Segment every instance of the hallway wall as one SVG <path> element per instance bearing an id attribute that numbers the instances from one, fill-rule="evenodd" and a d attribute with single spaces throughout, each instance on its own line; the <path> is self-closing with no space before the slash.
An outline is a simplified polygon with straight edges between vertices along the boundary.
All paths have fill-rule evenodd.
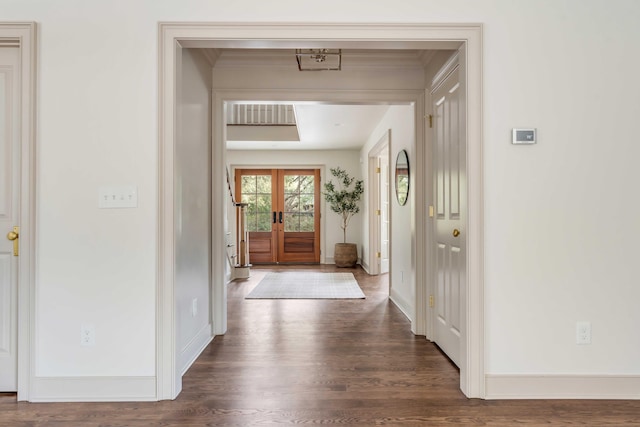
<path id="1" fill-rule="evenodd" d="M 36 253 L 35 326 L 35 375 L 40 378 L 155 378 L 158 172 L 158 21 L 418 23 L 482 22 L 483 28 L 484 251 L 486 368 L 489 375 L 616 375 L 626 378 L 640 377 L 640 343 L 635 325 L 640 324 L 637 247 L 640 236 L 640 199 L 638 194 L 640 146 L 635 138 L 640 94 L 640 58 L 632 53 L 640 36 L 640 2 L 633 0 L 479 0 L 337 1 L 309 2 L 240 0 L 233 2 L 186 0 L 180 2 L 50 0 L 0 0 L 3 21 L 38 21 Z M 139 205 L 135 210 L 98 210 L 97 189 L 103 185 L 138 185 Z M 537 127 L 539 140 L 536 146 L 512 146 L 509 139 L 512 127 Z M 79 346 L 79 326 L 84 322 L 96 324 L 96 347 L 87 349 Z M 592 345 L 575 345 L 577 320 L 592 321 Z"/>
<path id="2" fill-rule="evenodd" d="M 176 329 L 179 360 L 178 365 L 181 372 L 185 372 L 207 343 L 212 339 L 211 308 L 211 183 L 210 174 L 211 148 L 211 70 L 210 65 L 199 50 L 183 49 L 179 78 L 181 82 L 178 94 L 178 132 L 176 158 L 176 196 L 177 204 L 175 213 L 176 227 L 176 261 L 175 272 L 177 328 Z"/>
<path id="3" fill-rule="evenodd" d="M 415 137 L 415 113 L 413 105 L 392 105 L 372 133 L 360 152 L 362 173 L 367 177 L 369 151 L 380 139 L 387 130 L 391 129 L 389 152 L 390 164 L 390 223 L 391 257 L 389 277 L 390 287 L 390 296 L 394 302 L 405 314 L 411 320 L 415 320 L 415 276 L 412 270 L 412 247 L 413 243 L 411 214 L 413 207 L 416 189 L 415 172 L 411 178 L 410 195 L 404 207 L 399 205 L 396 198 L 394 173 L 396 157 L 401 150 L 408 150 L 410 167 L 415 167 L 415 155 L 414 151 Z M 366 197 L 363 203 L 363 238 L 364 256 L 369 256 L 365 249 L 369 247 L 368 197 L 370 193 L 366 192 Z"/>

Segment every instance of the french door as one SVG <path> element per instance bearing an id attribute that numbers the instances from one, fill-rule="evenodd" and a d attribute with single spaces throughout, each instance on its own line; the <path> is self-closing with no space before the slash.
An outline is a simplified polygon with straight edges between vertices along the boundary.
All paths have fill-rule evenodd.
<path id="1" fill-rule="evenodd" d="M 320 263 L 320 215 L 319 211 L 320 199 L 320 174 L 318 169 L 236 169 L 235 174 L 236 196 L 243 203 L 247 203 L 246 214 L 247 231 L 249 232 L 249 255 L 251 263 Z"/>

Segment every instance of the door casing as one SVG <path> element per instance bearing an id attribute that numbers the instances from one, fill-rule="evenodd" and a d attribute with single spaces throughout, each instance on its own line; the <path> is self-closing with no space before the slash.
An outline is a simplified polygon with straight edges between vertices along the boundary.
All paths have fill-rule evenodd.
<path id="1" fill-rule="evenodd" d="M 173 288 L 174 230 L 173 208 L 175 129 L 175 66 L 177 50 L 183 47 L 249 47 L 258 43 L 263 47 L 280 48 L 300 46 L 321 47 L 331 44 L 343 47 L 376 47 L 383 43 L 402 49 L 433 49 L 452 48 L 452 42 L 466 47 L 466 65 L 463 73 L 467 87 L 468 199 L 469 215 L 467 225 L 467 298 L 464 302 L 465 339 L 461 346 L 460 387 L 465 396 L 483 398 L 485 394 L 484 342 L 483 220 L 482 125 L 482 24 L 327 24 L 183 23 L 159 23 L 159 151 L 157 313 L 157 396 L 159 400 L 176 398 L 181 388 L 181 380 L 176 370 L 175 327 L 175 305 Z M 416 103 L 416 181 L 430 189 L 431 181 L 424 170 L 430 161 L 430 137 L 425 131 L 425 91 L 277 91 L 265 90 L 248 93 L 223 91 L 214 94 L 214 119 L 213 170 L 220 172 L 213 175 L 213 200 L 223 200 L 225 160 L 224 132 L 224 101 L 240 98 L 247 100 L 288 100 L 362 102 Z M 412 190 L 410 196 L 416 201 L 411 220 L 415 233 L 412 242 L 412 265 L 415 273 L 416 293 L 412 330 L 417 334 L 427 334 L 427 297 L 433 286 L 433 280 L 428 274 L 433 255 L 426 249 L 433 236 L 426 225 L 428 202 L 432 196 L 430 191 L 420 192 Z M 215 334 L 226 331 L 226 293 L 224 287 L 217 285 L 212 291 Z M 216 248 L 213 254 L 214 283 L 224 283 L 224 248 Z M 213 241 L 224 241 L 223 206 L 214 206 Z"/>
<path id="2" fill-rule="evenodd" d="M 20 253 L 18 264 L 18 363 L 17 401 L 29 400 L 30 386 L 34 378 L 33 368 L 34 364 L 35 315 L 35 246 L 36 232 L 35 209 L 36 181 L 35 177 L 36 145 L 36 88 L 37 28 L 35 22 L 20 22 L 4 23 L 0 22 L 0 44 L 14 46 L 20 49 L 20 150 L 20 212 L 19 217 L 20 225 Z"/>
<path id="3" fill-rule="evenodd" d="M 391 144 L 391 129 L 387 129 L 377 143 L 371 149 L 368 154 L 369 166 L 369 249 L 368 260 L 369 274 L 376 275 L 381 274 L 381 269 L 380 260 L 376 253 L 382 250 L 380 241 L 382 236 L 380 224 L 381 216 L 375 212 L 381 207 L 380 198 L 381 191 L 385 191 L 380 186 L 379 172 L 377 172 L 379 158 L 383 153 L 387 160 L 387 167 L 390 171 L 389 145 Z M 391 196 L 388 191 L 391 186 L 387 185 L 387 200 L 389 201 Z M 389 227 L 392 227 L 392 223 L 389 217 Z M 391 215 L 390 209 L 388 214 Z M 391 235 L 390 229 L 388 234 Z M 389 254 L 391 252 L 389 247 Z"/>

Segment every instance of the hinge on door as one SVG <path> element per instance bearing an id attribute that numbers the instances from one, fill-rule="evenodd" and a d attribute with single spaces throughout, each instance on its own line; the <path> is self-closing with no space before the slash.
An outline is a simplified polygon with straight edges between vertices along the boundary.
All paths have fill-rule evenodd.
<path id="1" fill-rule="evenodd" d="M 429 128 L 433 128 L 433 117 L 430 113 L 428 116 L 429 122 Z"/>
<path id="2" fill-rule="evenodd" d="M 381 210 L 377 209 L 379 210 L 376 210 L 376 215 L 380 216 L 381 214 Z"/>
<path id="3" fill-rule="evenodd" d="M 429 217 L 434 217 L 434 208 L 431 204 L 429 207 Z"/>
<path id="4" fill-rule="evenodd" d="M 432 295 L 430 295 L 429 298 L 429 307 L 433 308 L 435 304 L 434 296 Z"/>
<path id="5" fill-rule="evenodd" d="M 376 173 L 381 173 L 381 168 L 379 167 L 376 168 Z"/>
<path id="6" fill-rule="evenodd" d="M 381 258 L 381 252 L 377 252 L 376 254 L 377 258 Z"/>

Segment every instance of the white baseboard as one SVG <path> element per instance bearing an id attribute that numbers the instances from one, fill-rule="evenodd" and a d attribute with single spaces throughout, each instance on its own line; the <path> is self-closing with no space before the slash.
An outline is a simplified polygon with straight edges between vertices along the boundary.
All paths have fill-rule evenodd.
<path id="1" fill-rule="evenodd" d="M 334 257 L 325 257 L 325 260 L 323 264 L 335 264 L 335 260 Z M 358 261 L 355 263 L 357 264 L 361 264 L 359 265 L 363 266 L 361 259 L 362 258 L 358 258 Z"/>
<path id="2" fill-rule="evenodd" d="M 636 400 L 640 399 L 640 375 L 509 375 L 487 374 L 485 378 L 485 399 L 492 399 L 631 399 Z"/>
<path id="3" fill-rule="evenodd" d="M 29 395 L 29 402 L 97 402 L 132 401 L 156 401 L 156 380 L 155 376 L 143 377 L 34 377 Z"/>
<path id="4" fill-rule="evenodd" d="M 390 299 L 401 311 L 409 321 L 413 321 L 410 314 L 412 311 L 411 303 L 410 305 L 401 295 L 391 287 L 390 294 Z"/>
<path id="5" fill-rule="evenodd" d="M 370 269 L 368 263 L 364 262 L 361 261 L 360 264 L 363 269 L 367 274 L 371 274 L 370 271 Z"/>
<path id="6" fill-rule="evenodd" d="M 214 337 L 212 328 L 212 324 L 209 323 L 199 330 L 186 346 L 181 351 L 179 357 L 179 363 L 181 375 L 184 375 L 206 347 L 212 341 Z"/>

